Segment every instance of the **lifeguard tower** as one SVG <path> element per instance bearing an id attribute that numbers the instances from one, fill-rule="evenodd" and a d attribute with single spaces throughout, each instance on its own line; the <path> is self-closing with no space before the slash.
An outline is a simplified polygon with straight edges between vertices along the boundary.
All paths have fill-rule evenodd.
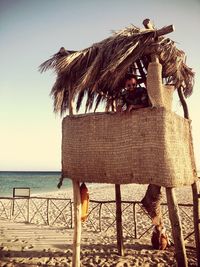
<path id="1" fill-rule="evenodd" d="M 74 196 L 74 231 L 73 254 L 73 266 L 80 267 L 81 225 L 81 209 L 80 182 L 110 183 L 115 185 L 116 193 L 117 227 L 117 239 L 119 251 L 123 255 L 121 216 L 121 202 L 120 184 L 136 183 L 143 184 L 152 184 L 165 187 L 170 218 L 176 254 L 177 263 L 179 267 L 187 266 L 187 260 L 177 202 L 173 188 L 188 185 L 192 186 L 194 205 L 194 224 L 198 266 L 200 266 L 200 214 L 199 193 L 197 185 L 197 175 L 194 157 L 191 130 L 191 122 L 189 118 L 185 97 L 192 94 L 194 74 L 185 61 L 185 53 L 177 48 L 172 40 L 164 36 L 174 30 L 172 25 L 158 30 L 146 19 L 143 23 L 144 27 L 142 29 L 132 26 L 115 33 L 110 37 L 82 51 L 70 51 L 63 48 L 50 59 L 40 66 L 42 72 L 52 67 L 57 72 L 57 78 L 51 92 L 54 98 L 54 104 L 55 112 L 63 113 L 69 109 L 69 114 L 62 121 L 62 177 L 72 179 Z M 114 112 L 114 104 L 122 87 L 121 82 L 127 71 L 134 72 L 138 77 L 138 83 L 146 85 L 149 98 L 152 106 L 129 112 L 120 113 Z M 86 101 L 85 105 L 86 113 L 96 101 L 95 111 L 101 101 L 106 103 L 106 112 L 98 113 L 88 113 L 80 115 L 73 115 L 73 101 L 78 111 L 85 95 Z M 184 118 L 172 112 L 172 104 L 173 94 L 176 89 L 183 107 Z"/>

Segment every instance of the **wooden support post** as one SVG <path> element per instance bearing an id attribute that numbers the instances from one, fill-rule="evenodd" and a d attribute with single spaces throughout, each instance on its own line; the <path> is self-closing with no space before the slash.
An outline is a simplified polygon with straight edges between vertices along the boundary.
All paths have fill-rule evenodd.
<path id="1" fill-rule="evenodd" d="M 193 205 L 194 227 L 195 237 L 196 245 L 197 261 L 198 267 L 200 267 L 200 204 L 199 187 L 198 182 L 196 182 L 192 184 L 193 200 Z"/>
<path id="2" fill-rule="evenodd" d="M 73 187 L 74 205 L 74 227 L 73 246 L 73 252 L 72 263 L 72 267 L 79 267 L 80 265 L 80 253 L 81 235 L 81 202 L 80 189 L 79 182 L 73 180 Z"/>
<path id="3" fill-rule="evenodd" d="M 166 188 L 167 202 L 168 206 L 169 216 L 171 223 L 173 236 L 175 248 L 175 253 L 178 266 L 179 267 L 186 267 L 188 266 L 186 252 L 183 235 L 180 218 L 179 215 L 178 205 L 176 199 L 175 193 L 173 188 Z"/>
<path id="4" fill-rule="evenodd" d="M 134 202 L 133 207 L 133 215 L 134 227 L 134 231 L 135 237 L 137 240 L 137 224 L 136 209 L 136 205 Z"/>
<path id="5" fill-rule="evenodd" d="M 123 238 L 122 221 L 122 217 L 121 200 L 121 195 L 120 186 L 119 184 L 115 184 L 115 189 L 116 207 L 116 220 L 117 238 L 117 243 L 118 251 L 119 255 L 124 256 Z"/>
<path id="6" fill-rule="evenodd" d="M 12 216 L 14 216 L 14 212 L 15 204 L 15 197 L 13 195 L 12 208 Z"/>
<path id="7" fill-rule="evenodd" d="M 29 202 L 29 198 L 27 198 L 27 223 L 29 223 L 29 207 L 30 209 L 29 205 L 30 203 Z"/>

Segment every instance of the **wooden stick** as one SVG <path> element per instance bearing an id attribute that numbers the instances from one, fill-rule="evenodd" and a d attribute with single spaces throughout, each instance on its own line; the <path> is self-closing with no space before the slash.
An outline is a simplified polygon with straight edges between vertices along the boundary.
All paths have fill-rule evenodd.
<path id="1" fill-rule="evenodd" d="M 49 199 L 47 199 L 47 225 L 49 225 Z"/>
<path id="2" fill-rule="evenodd" d="M 74 205 L 74 229 L 73 246 L 73 250 L 72 263 L 72 267 L 79 267 L 80 265 L 80 252 L 81 234 L 81 204 L 80 187 L 79 182 L 72 180 L 73 182 L 73 187 Z"/>
<path id="3" fill-rule="evenodd" d="M 155 37 L 158 37 L 172 32 L 176 30 L 175 29 L 174 25 L 170 25 L 168 26 L 167 26 L 155 31 Z"/>
<path id="4" fill-rule="evenodd" d="M 72 204 L 72 202 L 70 198 L 70 208 L 71 222 L 71 230 L 73 227 L 73 218 L 72 220 L 73 215 Z"/>
<path id="5" fill-rule="evenodd" d="M 121 200 L 121 195 L 120 184 L 115 184 L 115 188 L 116 206 L 116 219 L 117 237 L 117 243 L 118 251 L 119 255 L 124 256 L 123 239 L 122 221 L 122 217 Z"/>
<path id="6" fill-rule="evenodd" d="M 134 229 L 135 238 L 137 239 L 137 222 L 136 209 L 136 205 L 134 202 L 133 207 L 133 215 Z"/>
<path id="7" fill-rule="evenodd" d="M 146 85 L 146 75 L 141 64 L 140 60 L 137 60 L 136 63 L 137 65 L 142 78 L 142 80 Z"/>
<path id="8" fill-rule="evenodd" d="M 99 214 L 99 227 L 100 233 L 102 231 L 102 227 L 101 216 L 102 207 L 102 203 L 100 203 Z"/>
<path id="9" fill-rule="evenodd" d="M 178 266 L 179 267 L 186 267 L 188 266 L 186 252 L 183 235 L 180 218 L 179 219 L 179 214 L 178 205 L 176 199 L 175 193 L 173 188 L 166 188 L 166 192 L 167 198 L 168 207 L 169 215 L 171 223 L 173 236 L 175 248 L 175 253 Z"/>
<path id="10" fill-rule="evenodd" d="M 195 237 L 196 247 L 197 259 L 198 267 L 200 267 L 200 198 L 199 193 L 198 182 L 196 182 L 192 184 L 193 200 L 193 205 L 194 223 L 194 227 Z"/>
<path id="11" fill-rule="evenodd" d="M 27 198 L 27 223 L 29 223 L 29 198 Z"/>
<path id="12" fill-rule="evenodd" d="M 183 108 L 184 114 L 184 118 L 189 119 L 189 113 L 187 104 L 182 90 L 182 87 L 179 87 L 178 90 L 178 95 Z"/>

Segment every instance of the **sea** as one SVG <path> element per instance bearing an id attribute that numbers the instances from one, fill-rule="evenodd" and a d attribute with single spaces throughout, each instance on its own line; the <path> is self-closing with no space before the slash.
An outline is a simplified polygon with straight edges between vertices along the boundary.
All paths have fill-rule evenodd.
<path id="1" fill-rule="evenodd" d="M 13 195 L 13 188 L 22 188 L 26 187 L 30 188 L 30 195 L 35 195 L 43 193 L 54 192 L 56 192 L 55 191 L 59 193 L 59 189 L 57 187 L 61 174 L 60 172 L 56 171 L 0 171 L 0 197 L 12 197 Z M 70 188 L 72 187 L 72 183 L 70 179 L 64 179 L 63 181 L 63 185 L 60 190 Z M 200 178 L 200 173 L 198 170 L 198 175 Z M 95 182 L 92 186 L 96 186 Z M 99 188 L 99 183 L 98 186 Z M 102 186 L 104 185 L 103 183 Z"/>
<path id="2" fill-rule="evenodd" d="M 50 192 L 57 191 L 59 192 L 59 189 L 57 187 L 61 174 L 60 172 L 52 171 L 0 171 L 0 197 L 12 197 L 13 195 L 13 188 L 22 188 L 26 187 L 30 188 L 30 195 Z M 64 179 L 62 188 L 69 188 L 73 185 L 72 184 L 70 179 Z"/>

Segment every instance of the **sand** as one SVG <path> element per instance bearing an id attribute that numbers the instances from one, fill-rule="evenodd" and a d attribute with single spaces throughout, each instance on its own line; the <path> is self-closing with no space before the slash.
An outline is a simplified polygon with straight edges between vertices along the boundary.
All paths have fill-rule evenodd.
<path id="1" fill-rule="evenodd" d="M 121 257 L 117 255 L 115 224 L 108 228 L 108 222 L 112 223 L 114 218 L 115 210 L 114 204 L 109 204 L 108 207 L 103 208 L 102 215 L 102 232 L 98 231 L 96 223 L 93 223 L 98 214 L 94 212 L 91 213 L 90 218 L 83 226 L 82 233 L 81 260 L 82 266 L 140 266 L 175 266 L 174 249 L 173 245 L 165 251 L 160 251 L 152 249 L 150 238 L 152 231 L 151 226 L 151 222 L 138 206 L 138 214 L 137 218 L 138 228 L 138 236 L 150 227 L 150 230 L 139 239 L 134 239 L 131 231 L 133 228 L 133 222 L 131 212 L 128 207 L 123 215 L 124 235 L 125 256 Z M 38 217 L 37 223 L 21 223 L 6 219 L 2 219 L 0 215 L 0 266 L 71 266 L 72 256 L 72 251 L 73 229 L 66 229 L 66 227 L 58 224 L 53 226 L 44 225 L 42 216 Z M 89 185 L 90 199 L 97 200 L 114 200 L 114 185 Z M 143 196 L 147 187 L 143 185 L 122 185 L 122 199 L 128 201 L 139 201 Z M 191 187 L 185 187 L 175 191 L 179 203 L 192 203 Z M 195 250 L 189 246 L 194 246 L 193 236 L 186 241 L 189 266 L 197 266 Z M 186 214 L 183 218 L 183 231 L 185 235 L 192 231 L 192 224 L 190 211 L 186 210 Z M 72 198 L 72 190 L 63 190 L 44 194 L 44 196 Z M 164 218 L 171 239 L 169 219 L 167 213 Z M 163 189 L 163 202 L 166 202 L 165 193 Z M 96 203 L 91 203 L 90 210 L 95 207 Z M 129 235 L 130 231 L 132 235 Z"/>

